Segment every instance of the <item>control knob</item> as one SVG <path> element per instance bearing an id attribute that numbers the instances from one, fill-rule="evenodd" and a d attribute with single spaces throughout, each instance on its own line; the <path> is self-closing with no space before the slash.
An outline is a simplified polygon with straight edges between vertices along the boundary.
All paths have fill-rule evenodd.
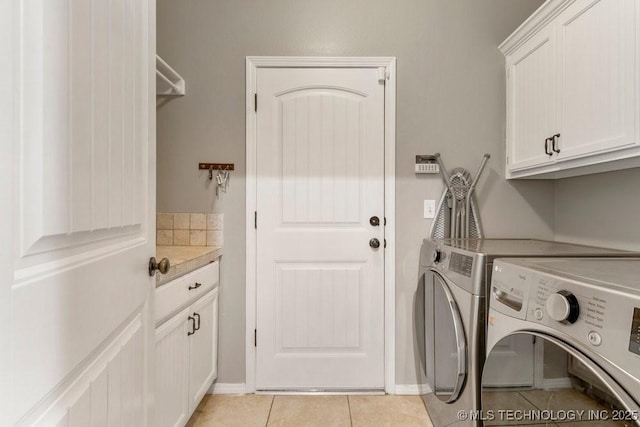
<path id="1" fill-rule="evenodd" d="M 577 298 L 571 293 L 565 290 L 562 290 L 549 296 L 546 302 L 546 310 L 550 318 L 559 322 L 568 323 L 575 323 L 579 316 L 579 306 Z"/>
<path id="2" fill-rule="evenodd" d="M 442 260 L 442 253 L 440 249 L 436 249 L 433 254 L 433 262 L 437 264 L 438 263 Z"/>

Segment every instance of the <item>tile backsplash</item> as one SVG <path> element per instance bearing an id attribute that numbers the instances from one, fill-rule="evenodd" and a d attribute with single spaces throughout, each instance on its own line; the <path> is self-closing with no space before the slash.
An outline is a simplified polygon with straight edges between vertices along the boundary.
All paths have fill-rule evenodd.
<path id="1" fill-rule="evenodd" d="M 156 226 L 157 231 L 156 242 L 157 246 L 210 246 L 223 247 L 223 220 L 224 214 L 182 213 L 157 213 Z"/>

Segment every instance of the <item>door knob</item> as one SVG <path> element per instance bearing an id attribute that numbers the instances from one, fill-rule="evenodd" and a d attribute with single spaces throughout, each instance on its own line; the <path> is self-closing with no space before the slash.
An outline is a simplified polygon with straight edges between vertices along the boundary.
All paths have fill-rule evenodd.
<path id="1" fill-rule="evenodd" d="M 162 258 L 158 263 L 155 257 L 151 257 L 149 261 L 148 270 L 150 276 L 154 276 L 156 271 L 158 271 L 162 274 L 166 274 L 170 268 L 170 261 L 166 258 Z"/>
<path id="2" fill-rule="evenodd" d="M 369 246 L 372 248 L 376 249 L 380 247 L 380 241 L 376 238 L 372 238 L 369 242 Z"/>
<path id="3" fill-rule="evenodd" d="M 380 222 L 379 217 L 375 216 L 373 216 L 369 219 L 370 225 L 375 226 L 379 226 L 380 224 Z"/>

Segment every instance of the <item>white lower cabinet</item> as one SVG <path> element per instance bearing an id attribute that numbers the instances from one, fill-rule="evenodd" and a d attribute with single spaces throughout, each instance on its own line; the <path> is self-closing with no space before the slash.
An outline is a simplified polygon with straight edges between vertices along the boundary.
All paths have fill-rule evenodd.
<path id="1" fill-rule="evenodd" d="M 218 287 L 215 287 L 156 328 L 155 339 L 155 394 L 154 427 L 175 426 L 184 426 L 217 376 L 218 299 Z"/>
<path id="2" fill-rule="evenodd" d="M 189 307 L 156 329 L 155 362 L 155 409 L 154 426 L 182 426 L 188 421 L 190 414 L 188 394 L 189 388 L 189 340 L 187 335 L 189 331 L 188 313 Z"/>
<path id="3" fill-rule="evenodd" d="M 192 305 L 190 315 L 195 318 L 196 330 L 188 339 L 189 355 L 189 412 L 192 413 L 196 408 L 217 375 L 217 358 L 218 310 L 218 289 L 216 288 Z"/>

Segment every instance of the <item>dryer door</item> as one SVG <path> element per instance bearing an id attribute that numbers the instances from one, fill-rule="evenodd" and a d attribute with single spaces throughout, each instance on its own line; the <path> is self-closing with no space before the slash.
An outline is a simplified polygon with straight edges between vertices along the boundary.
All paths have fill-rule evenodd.
<path id="1" fill-rule="evenodd" d="M 427 381 L 433 392 L 440 400 L 450 403 L 456 401 L 464 386 L 467 373 L 467 350 L 465 334 L 459 308 L 445 279 L 439 272 L 433 269 L 428 269 L 425 274 L 425 344 Z"/>
<path id="2" fill-rule="evenodd" d="M 533 387 L 519 387 L 515 384 L 511 387 L 487 387 L 483 373 L 482 406 L 482 414 L 485 424 L 521 424 L 556 423 L 588 421 L 585 425 L 618 426 L 639 425 L 640 409 L 637 402 L 605 371 L 582 353 L 570 345 L 555 338 L 538 332 L 519 332 L 502 339 L 504 340 L 523 335 L 537 339 L 535 370 L 536 379 Z M 500 347 L 501 341 L 489 351 L 485 369 L 500 356 L 496 350 Z M 571 367 L 578 363 L 582 370 L 589 373 L 589 377 L 577 376 Z M 507 384 L 509 374 L 504 372 L 505 378 L 502 384 Z"/>

